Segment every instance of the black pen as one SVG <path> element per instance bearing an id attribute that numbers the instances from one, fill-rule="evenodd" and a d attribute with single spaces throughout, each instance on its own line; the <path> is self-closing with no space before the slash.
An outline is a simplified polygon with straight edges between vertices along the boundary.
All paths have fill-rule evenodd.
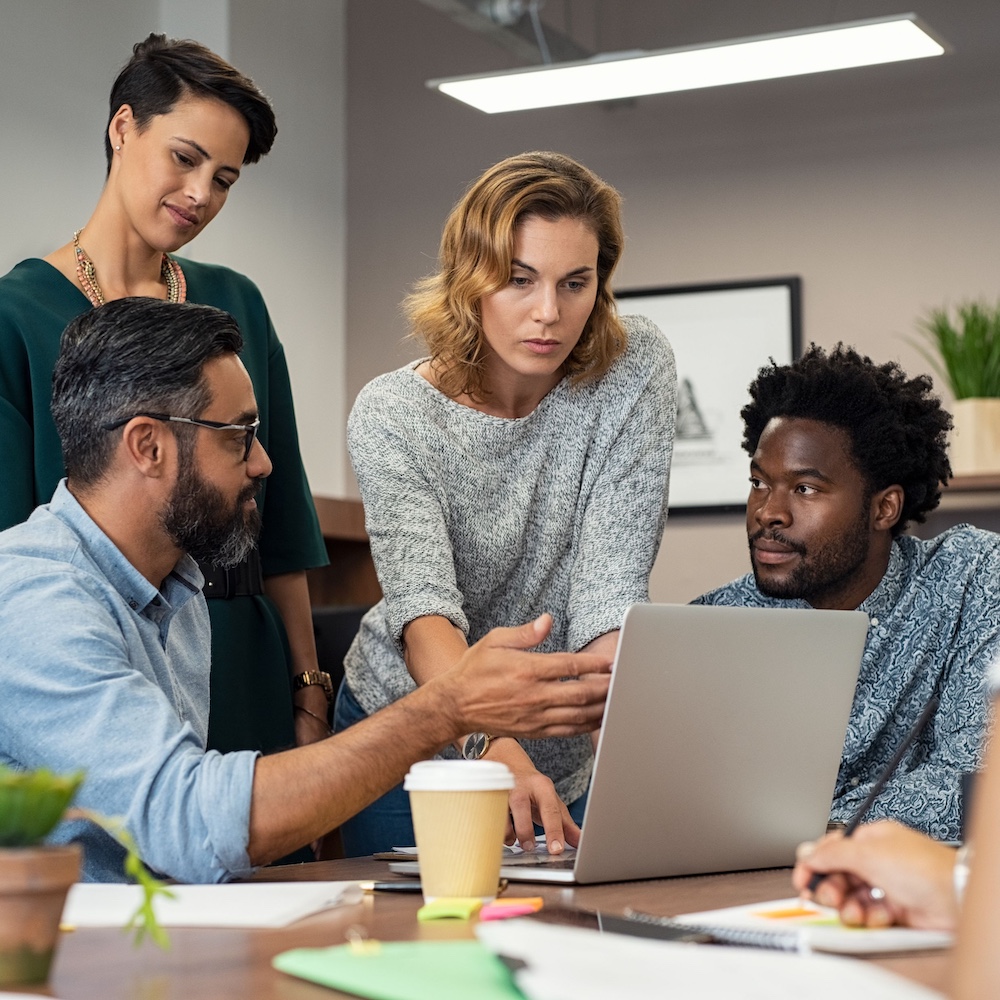
<path id="1" fill-rule="evenodd" d="M 358 884 L 362 890 L 366 892 L 380 891 L 393 892 L 416 893 L 421 891 L 422 888 L 420 880 L 397 880 L 395 881 L 362 881 Z"/>
<path id="2" fill-rule="evenodd" d="M 845 827 L 843 837 L 850 837 L 866 816 L 875 800 L 899 765 L 908 749 L 925 728 L 938 705 L 938 699 L 935 695 L 928 701 L 920 715 L 867 795 L 858 810 Z M 812 894 L 828 873 L 814 872 L 807 886 L 807 891 Z"/>

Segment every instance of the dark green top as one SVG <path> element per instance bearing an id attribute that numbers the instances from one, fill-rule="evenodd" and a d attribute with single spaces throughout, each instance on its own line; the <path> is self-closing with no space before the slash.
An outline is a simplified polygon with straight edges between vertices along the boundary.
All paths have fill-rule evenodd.
<path id="1" fill-rule="evenodd" d="M 80 290 L 47 262 L 29 258 L 0 279 L 0 530 L 25 520 L 37 504 L 47 502 L 64 473 L 60 444 L 50 412 L 51 378 L 62 332 L 71 319 L 92 306 Z M 243 360 L 252 380 L 261 417 L 260 439 L 275 466 L 258 500 L 263 518 L 260 550 L 264 575 L 286 573 L 326 564 L 326 554 L 299 451 L 291 393 L 284 355 L 258 289 L 249 279 L 227 268 L 181 259 L 189 301 L 216 306 L 234 315 L 244 336 Z M 225 752 L 236 749 L 272 750 L 294 744 L 286 636 L 275 606 L 264 596 L 209 600 L 212 629 L 212 654 L 209 747 Z"/>

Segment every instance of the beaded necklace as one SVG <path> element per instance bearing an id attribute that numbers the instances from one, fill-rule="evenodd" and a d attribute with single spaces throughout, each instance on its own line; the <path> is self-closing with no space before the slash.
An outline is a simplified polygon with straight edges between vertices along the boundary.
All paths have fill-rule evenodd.
<path id="1" fill-rule="evenodd" d="M 76 260 L 76 271 L 79 283 L 85 295 L 94 307 L 105 304 L 105 297 L 97 279 L 94 264 L 80 244 L 79 239 L 82 229 L 74 232 L 73 243 Z M 163 252 L 160 272 L 167 288 L 167 301 L 174 303 L 186 301 L 186 281 L 180 265 Z"/>

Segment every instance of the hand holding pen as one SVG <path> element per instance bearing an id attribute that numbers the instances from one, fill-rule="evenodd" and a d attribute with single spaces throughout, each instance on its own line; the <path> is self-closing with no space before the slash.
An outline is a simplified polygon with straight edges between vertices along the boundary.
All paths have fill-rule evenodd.
<path id="1" fill-rule="evenodd" d="M 830 888 L 820 894 L 840 896 L 836 904 L 846 922 L 872 926 L 892 922 L 901 918 L 915 926 L 948 927 L 953 919 L 950 894 L 946 890 L 950 880 L 955 851 L 895 822 L 885 821 L 866 825 L 853 837 L 875 800 L 927 724 L 937 706 L 937 699 L 931 699 L 854 816 L 842 835 L 832 835 L 813 845 L 805 845 L 792 880 L 804 895 L 812 895 L 827 877 L 831 878 Z M 882 885 L 891 886 L 893 900 L 887 900 L 882 890 L 869 888 Z M 813 866 L 820 859 L 825 873 Z"/>
<path id="2" fill-rule="evenodd" d="M 819 884 L 816 902 L 835 907 L 845 925 L 877 927 L 894 924 L 924 929 L 949 930 L 954 928 L 958 916 L 952 877 L 957 850 L 895 821 L 881 820 L 862 825 L 853 837 L 846 840 L 838 834 L 828 836 L 815 845 L 813 853 L 804 854 L 793 876 L 795 887 L 804 890 L 809 877 L 816 869 L 809 866 L 819 862 L 828 872 L 828 878 Z"/>
<path id="3" fill-rule="evenodd" d="M 843 838 L 851 837 L 862 822 L 886 784 L 898 768 L 908 750 L 925 728 L 938 706 L 938 699 L 935 695 L 928 701 L 920 715 L 872 787 L 855 814 L 847 824 L 843 832 Z M 807 891 L 812 894 L 825 877 L 823 873 L 815 872 L 807 885 Z"/>

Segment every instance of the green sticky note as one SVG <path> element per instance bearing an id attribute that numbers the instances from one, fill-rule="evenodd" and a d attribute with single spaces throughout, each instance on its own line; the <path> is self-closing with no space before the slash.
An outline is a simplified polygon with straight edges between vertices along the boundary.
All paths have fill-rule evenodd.
<path id="1" fill-rule="evenodd" d="M 481 899 L 465 897 L 442 897 L 422 906 L 417 912 L 417 920 L 426 921 L 445 918 L 450 918 L 467 920 L 479 912 L 483 905 Z"/>
<path id="2" fill-rule="evenodd" d="M 523 994 L 515 987 L 507 967 L 478 941 L 388 942 L 371 952 L 358 952 L 349 945 L 312 949 L 296 949 L 276 955 L 271 964 L 278 970 L 313 982 L 375 1000 L 524 1000 Z"/>

